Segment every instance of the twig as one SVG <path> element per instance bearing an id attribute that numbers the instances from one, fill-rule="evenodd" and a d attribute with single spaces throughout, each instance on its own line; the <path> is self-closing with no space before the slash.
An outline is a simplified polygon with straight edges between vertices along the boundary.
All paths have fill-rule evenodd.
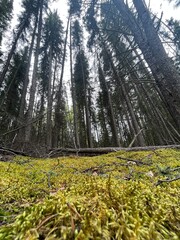
<path id="1" fill-rule="evenodd" d="M 2 148 L 0 148 L 0 152 L 11 154 L 11 155 L 16 156 L 18 154 L 14 153 L 14 151 Z"/>
<path id="2" fill-rule="evenodd" d="M 124 158 L 119 156 L 116 158 L 123 160 L 133 162 L 137 164 L 138 165 L 148 165 L 149 166 L 153 164 L 151 163 L 146 163 L 139 160 L 130 159 L 128 158 Z"/>
<path id="3" fill-rule="evenodd" d="M 105 164 L 98 166 L 88 168 L 81 171 L 81 173 L 85 173 L 91 171 L 91 172 L 95 171 L 99 171 L 97 170 L 104 168 L 102 167 L 114 166 L 112 165 L 119 166 L 127 166 L 125 167 L 129 166 L 127 164 L 123 164 L 114 162 L 114 163 L 109 164 Z"/>
<path id="4" fill-rule="evenodd" d="M 46 218 L 38 225 L 36 229 L 39 230 L 45 223 L 59 215 L 59 213 L 57 213 L 55 214 L 50 216 Z"/>
<path id="5" fill-rule="evenodd" d="M 156 184 L 155 185 L 157 186 L 163 183 L 164 182 L 168 183 L 171 182 L 175 181 L 180 180 L 180 175 L 178 176 L 177 177 L 172 179 L 158 180 Z"/>
<path id="6" fill-rule="evenodd" d="M 82 217 L 78 212 L 75 207 L 74 205 L 74 207 L 69 203 L 68 202 L 66 203 L 71 212 L 75 214 L 81 221 L 82 219 Z"/>

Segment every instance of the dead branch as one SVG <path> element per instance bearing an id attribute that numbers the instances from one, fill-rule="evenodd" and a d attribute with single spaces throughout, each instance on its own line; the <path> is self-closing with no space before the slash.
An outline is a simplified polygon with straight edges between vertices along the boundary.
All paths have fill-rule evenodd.
<path id="1" fill-rule="evenodd" d="M 141 160 L 136 160 L 128 158 L 126 158 L 118 156 L 117 158 L 123 160 L 136 163 L 138 165 L 148 165 L 148 166 L 152 165 L 152 163 L 148 163 L 140 161 Z"/>
<path id="2" fill-rule="evenodd" d="M 16 155 L 29 156 L 27 153 L 15 150 L 3 147 L 0 147 L 0 153 L 4 154 L 8 153 L 8 155 L 14 155 L 15 156 Z"/>
<path id="3" fill-rule="evenodd" d="M 164 182 L 169 183 L 175 181 L 180 180 L 180 175 L 175 178 L 171 179 L 160 180 L 160 178 L 155 185 L 157 186 L 163 183 Z"/>
<path id="4" fill-rule="evenodd" d="M 116 166 L 126 166 L 127 168 L 128 164 L 124 164 L 115 162 L 114 163 L 108 164 L 104 164 L 97 166 L 92 167 L 82 170 L 81 173 L 93 172 L 97 171 L 96 172 L 100 170 L 103 170 L 101 169 L 105 167 Z"/>

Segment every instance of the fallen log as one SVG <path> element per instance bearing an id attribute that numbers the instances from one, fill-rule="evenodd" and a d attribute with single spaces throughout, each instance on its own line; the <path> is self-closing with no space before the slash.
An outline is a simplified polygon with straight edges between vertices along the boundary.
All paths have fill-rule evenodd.
<path id="1" fill-rule="evenodd" d="M 170 148 L 173 149 L 180 149 L 180 145 L 166 145 L 164 146 L 157 146 L 137 147 L 126 148 L 122 147 L 113 147 L 93 148 L 82 148 L 78 149 L 66 148 L 62 148 L 50 149 L 48 155 L 43 155 L 43 157 L 50 157 L 67 156 L 71 155 L 84 156 L 93 156 L 105 154 L 113 152 L 122 151 L 144 151 L 153 150 Z M 33 157 L 35 155 L 29 153 L 12 149 L 3 147 L 0 147 L 0 154 L 5 155 L 13 155 L 13 156 L 17 155 Z M 41 156 L 36 154 L 36 157 L 42 157 L 42 154 Z"/>
<path id="2" fill-rule="evenodd" d="M 164 146 L 155 146 L 137 147 L 126 148 L 122 147 L 112 147 L 94 148 L 81 148 L 77 149 L 67 148 L 62 148 L 50 149 L 50 151 L 48 155 L 50 157 L 54 157 L 70 155 L 77 155 L 79 156 L 84 155 L 89 156 L 105 154 L 112 152 L 123 151 L 144 151 L 161 149 L 165 149 L 169 148 L 174 149 L 180 149 L 180 145 L 166 145 Z"/>
<path id="3" fill-rule="evenodd" d="M 18 151 L 16 150 L 3 147 L 0 147 L 0 154 L 7 155 L 14 155 L 12 156 L 18 155 L 25 156 L 29 156 L 29 154 L 21 151 Z"/>

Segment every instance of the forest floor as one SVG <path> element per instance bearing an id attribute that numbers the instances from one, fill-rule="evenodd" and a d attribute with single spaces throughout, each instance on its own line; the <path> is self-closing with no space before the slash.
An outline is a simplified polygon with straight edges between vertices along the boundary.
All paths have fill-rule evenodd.
<path id="1" fill-rule="evenodd" d="M 105 240 L 119 239 L 126 240 L 159 240 L 163 239 L 180 240 L 180 151 L 173 149 L 158 149 L 158 150 L 130 152 L 121 151 L 104 155 L 93 157 L 84 157 L 72 156 L 49 159 L 37 159 L 28 157 L 16 156 L 12 158 L 0 160 L 0 240 L 23 239 L 27 240 L 44 239 L 48 240 L 52 239 Z"/>

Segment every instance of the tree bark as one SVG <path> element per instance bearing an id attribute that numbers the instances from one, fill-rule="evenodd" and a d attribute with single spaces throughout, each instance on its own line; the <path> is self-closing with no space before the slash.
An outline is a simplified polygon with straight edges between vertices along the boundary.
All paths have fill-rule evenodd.
<path id="1" fill-rule="evenodd" d="M 117 83 L 121 89 L 129 111 L 131 117 L 132 123 L 133 126 L 137 136 L 137 139 L 139 146 L 145 146 L 145 141 L 142 132 L 140 128 L 133 109 L 132 104 L 129 97 L 128 92 L 127 92 L 125 87 L 123 78 L 119 76 L 114 65 L 113 60 L 112 60 L 110 55 L 108 51 L 108 49 L 103 39 L 102 39 L 107 55 L 111 65 L 114 76 L 115 79 Z"/>
<path id="2" fill-rule="evenodd" d="M 72 37 L 71 30 L 72 32 L 71 25 L 71 21 L 70 24 L 70 68 L 71 84 L 72 99 L 73 103 L 73 116 L 74 130 L 75 140 L 76 148 L 79 148 L 80 147 L 80 143 L 78 131 L 78 123 L 77 110 L 76 97 L 75 88 L 74 84 L 75 86 L 73 79 L 73 71 L 72 54 Z"/>
<path id="3" fill-rule="evenodd" d="M 130 29 L 137 43 L 143 54 L 145 59 L 149 66 L 156 81 L 158 87 L 167 106 L 168 110 L 177 126 L 179 130 L 180 128 L 180 77 L 175 67 L 168 56 L 157 33 L 152 21 L 150 17 L 150 14 L 148 10 L 145 6 L 142 0 L 133 0 L 135 6 L 141 23 L 138 24 L 133 14 L 123 0 L 113 0 L 114 4 L 118 9 L 124 22 Z"/>
<path id="4" fill-rule="evenodd" d="M 114 113 L 112 102 L 111 96 L 107 85 L 103 71 L 100 65 L 100 62 L 99 64 L 99 69 L 101 73 L 102 77 L 103 84 L 105 88 L 105 91 L 107 95 L 108 99 L 108 109 L 109 115 L 108 113 L 110 120 L 111 124 L 110 125 L 112 133 L 113 139 L 114 142 L 117 147 L 120 147 L 120 143 L 118 135 L 118 131 L 117 130 L 115 118 Z"/>
<path id="5" fill-rule="evenodd" d="M 29 106 L 27 114 L 27 122 L 32 122 L 33 112 L 35 97 L 37 81 L 37 74 L 38 68 L 39 56 L 40 42 L 41 38 L 42 24 L 42 20 L 43 4 L 43 0 L 41 0 L 40 4 L 39 15 L 38 28 L 38 32 L 36 48 L 34 63 L 33 73 L 32 78 L 32 82 L 30 92 Z M 32 124 L 28 124 L 26 128 L 25 135 L 25 141 L 28 142 L 30 141 L 31 134 Z"/>
<path id="6" fill-rule="evenodd" d="M 84 71 L 82 60 L 83 59 L 80 59 L 81 63 L 81 67 L 83 79 L 84 91 L 85 103 L 85 107 L 86 123 L 87 135 L 88 143 L 88 147 L 92 148 L 92 139 L 91 126 L 91 122 L 89 108 L 87 98 L 87 89 L 85 76 Z"/>
<path id="7" fill-rule="evenodd" d="M 52 77 L 52 46 L 50 46 L 49 53 L 49 68 L 48 85 L 48 95 L 47 112 L 47 128 L 46 141 L 47 147 L 48 149 L 52 147 L 52 118 L 51 120 L 52 116 L 52 100 L 51 87 L 52 83 L 51 85 Z"/>
<path id="8" fill-rule="evenodd" d="M 121 147 L 113 147 L 95 148 L 85 148 L 75 149 L 67 148 L 51 149 L 49 155 L 49 157 L 54 157 L 68 155 L 73 155 L 77 154 L 82 155 L 93 155 L 106 154 L 111 152 L 124 151 L 153 151 L 157 149 L 180 149 L 180 145 L 166 145 L 162 146 L 156 146 L 138 147 L 125 148 Z"/>
<path id="9" fill-rule="evenodd" d="M 17 43 L 24 29 L 26 22 L 29 17 L 29 16 L 28 14 L 25 20 L 24 18 L 24 20 L 21 24 L 16 36 L 15 35 L 14 43 L 13 41 L 12 46 L 7 58 L 6 62 L 4 66 L 1 74 L 0 75 L 0 87 L 1 87 L 4 80 L 6 74 L 10 65 L 10 62 L 14 53 L 16 49 Z"/>
<path id="10" fill-rule="evenodd" d="M 27 90 L 29 82 L 29 71 L 30 69 L 32 56 L 34 44 L 36 31 L 37 29 L 38 17 L 36 17 L 35 25 L 34 28 L 31 41 L 29 52 L 28 62 L 26 72 L 25 78 L 23 84 L 23 89 L 21 99 L 21 101 L 19 113 L 19 120 L 23 122 L 24 122 L 24 114 L 26 102 L 26 98 Z"/>
<path id="11" fill-rule="evenodd" d="M 54 146 L 58 146 L 58 141 L 60 130 L 59 119 L 60 113 L 60 109 L 62 93 L 62 84 L 64 75 L 64 71 L 66 56 L 67 43 L 68 37 L 69 27 L 70 19 L 70 15 L 69 15 L 67 23 L 66 32 L 65 40 L 64 45 L 64 49 L 62 63 L 62 67 L 61 72 L 59 85 L 58 90 L 56 94 L 56 102 L 57 100 L 55 111 L 55 124 L 54 139 L 53 144 Z"/>

